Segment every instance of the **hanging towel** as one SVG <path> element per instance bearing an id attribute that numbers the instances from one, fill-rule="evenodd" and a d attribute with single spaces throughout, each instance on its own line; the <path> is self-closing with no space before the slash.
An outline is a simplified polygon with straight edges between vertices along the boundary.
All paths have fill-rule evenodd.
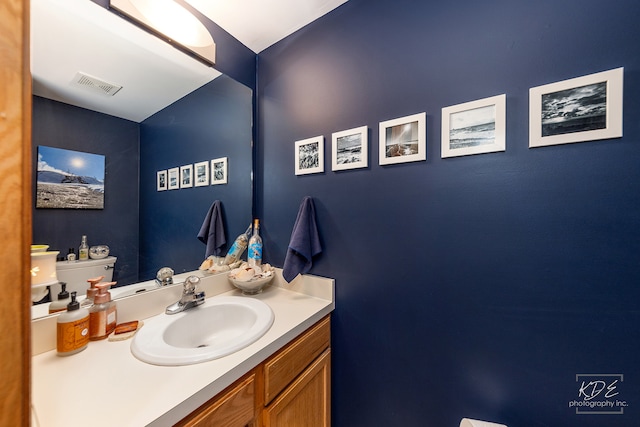
<path id="1" fill-rule="evenodd" d="M 219 256 L 221 255 L 221 248 L 226 242 L 224 227 L 222 216 L 221 201 L 215 200 L 207 212 L 205 219 L 197 236 L 198 239 L 206 245 L 205 259 L 212 255 Z"/>
<path id="2" fill-rule="evenodd" d="M 293 230 L 284 263 L 283 270 L 283 276 L 287 282 L 291 282 L 297 275 L 306 273 L 312 268 L 312 258 L 322 252 L 322 249 L 316 224 L 314 204 L 312 197 L 306 196 L 302 200 Z"/>

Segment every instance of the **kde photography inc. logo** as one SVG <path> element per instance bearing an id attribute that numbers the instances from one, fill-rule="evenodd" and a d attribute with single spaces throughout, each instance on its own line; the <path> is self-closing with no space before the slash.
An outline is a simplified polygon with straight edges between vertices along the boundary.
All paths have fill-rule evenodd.
<path id="1" fill-rule="evenodd" d="M 623 374 L 576 374 L 577 398 L 568 402 L 569 408 L 575 408 L 575 413 L 581 415 L 597 414 L 601 415 L 605 414 L 616 415 L 624 414 L 624 409 L 629 405 L 622 395 L 622 384 L 624 380 Z"/>

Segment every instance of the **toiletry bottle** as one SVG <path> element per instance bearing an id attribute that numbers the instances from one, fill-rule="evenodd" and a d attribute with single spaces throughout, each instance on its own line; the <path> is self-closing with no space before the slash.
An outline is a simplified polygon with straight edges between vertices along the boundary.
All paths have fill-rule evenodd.
<path id="1" fill-rule="evenodd" d="M 97 276 L 99 277 L 92 278 L 87 280 L 90 286 L 86 291 L 86 298 L 82 301 L 81 306 L 84 307 L 89 307 L 94 304 L 95 297 L 98 292 L 98 288 L 95 286 L 106 276 Z"/>
<path id="2" fill-rule="evenodd" d="M 254 218 L 254 225 L 253 234 L 249 240 L 248 259 L 248 263 L 250 267 L 256 266 L 260 266 L 262 262 L 262 249 L 263 247 L 262 240 L 259 234 L 259 220 Z"/>
<path id="3" fill-rule="evenodd" d="M 64 282 L 59 282 L 61 286 L 61 292 L 58 293 L 57 300 L 50 303 L 49 308 L 49 314 L 60 312 L 66 310 L 68 305 L 70 301 L 70 297 L 66 289 L 67 284 Z"/>
<path id="4" fill-rule="evenodd" d="M 89 247 L 87 243 L 87 236 L 83 234 L 82 238 L 81 243 L 79 247 L 78 257 L 79 261 L 88 260 L 89 251 Z"/>
<path id="5" fill-rule="evenodd" d="M 89 308 L 90 323 L 89 330 L 89 340 L 104 340 L 115 328 L 117 320 L 116 305 L 114 301 L 111 301 L 111 296 L 107 289 L 116 282 L 110 282 L 108 283 L 100 283 L 96 285 L 98 291 L 94 299 L 94 305 Z"/>
<path id="6" fill-rule="evenodd" d="M 76 260 L 75 248 L 69 248 L 66 258 L 68 262 L 75 262 Z"/>
<path id="7" fill-rule="evenodd" d="M 71 292 L 71 299 L 67 306 L 67 311 L 61 314 L 57 320 L 57 355 L 64 356 L 75 354 L 85 349 L 89 341 L 89 314 L 88 309 L 80 308 L 80 304 L 76 301 L 76 292 Z"/>
<path id="8" fill-rule="evenodd" d="M 247 247 L 250 238 L 252 225 L 250 224 L 244 233 L 238 236 L 231 247 L 226 256 L 224 262 L 225 265 L 229 265 L 239 261 L 241 256 L 244 252 Z"/>

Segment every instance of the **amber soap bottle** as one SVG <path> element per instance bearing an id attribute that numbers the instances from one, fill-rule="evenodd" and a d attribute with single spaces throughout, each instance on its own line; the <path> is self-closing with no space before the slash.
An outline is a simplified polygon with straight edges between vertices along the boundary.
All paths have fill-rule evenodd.
<path id="1" fill-rule="evenodd" d="M 94 298 L 94 304 L 89 309 L 90 326 L 89 327 L 89 340 L 101 340 L 106 338 L 114 331 L 117 321 L 116 303 L 111 300 L 111 296 L 107 289 L 116 282 L 110 282 L 108 283 L 101 283 L 94 286 L 99 289 Z"/>

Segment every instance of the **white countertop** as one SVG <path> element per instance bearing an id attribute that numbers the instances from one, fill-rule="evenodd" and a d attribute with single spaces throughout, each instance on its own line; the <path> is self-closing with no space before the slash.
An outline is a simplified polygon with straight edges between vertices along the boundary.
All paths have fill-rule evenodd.
<path id="1" fill-rule="evenodd" d="M 133 426 L 170 426 L 200 406 L 332 311 L 334 307 L 334 280 L 311 276 L 300 276 L 288 285 L 281 277 L 280 269 L 274 283 L 257 296 L 246 297 L 260 299 L 269 305 L 275 314 L 274 323 L 264 336 L 254 343 L 231 355 L 204 363 L 184 366 L 157 366 L 145 363 L 135 358 L 130 351 L 131 340 L 113 342 L 107 341 L 90 342 L 86 350 L 68 357 L 58 357 L 54 349 L 32 357 L 32 399 L 34 427 L 83 426 Z M 217 295 L 240 295 L 239 290 L 228 290 L 225 277 L 217 276 L 208 280 L 223 292 Z M 123 319 L 119 316 L 118 323 L 132 319 L 130 313 Z M 207 296 L 214 295 L 215 290 L 207 291 Z"/>

